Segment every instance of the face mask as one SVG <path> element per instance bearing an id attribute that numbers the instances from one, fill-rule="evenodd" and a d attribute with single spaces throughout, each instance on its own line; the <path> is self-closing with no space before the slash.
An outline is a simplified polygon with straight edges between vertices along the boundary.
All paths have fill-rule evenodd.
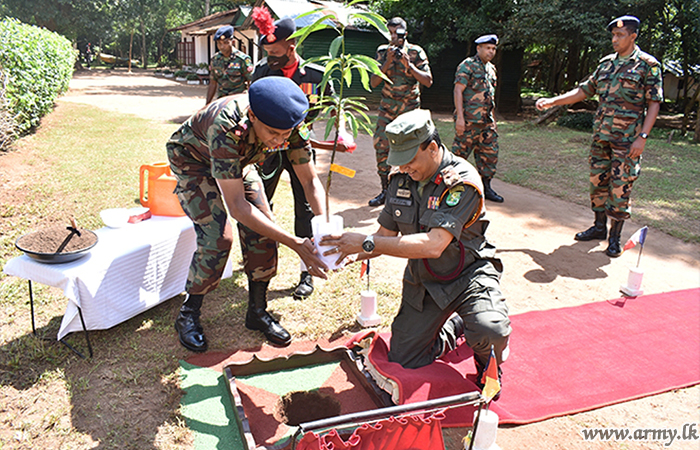
<path id="1" fill-rule="evenodd" d="M 272 70 L 278 70 L 286 66 L 290 60 L 288 55 L 284 54 L 286 55 L 280 56 L 272 56 L 268 55 L 267 60 L 268 67 Z"/>

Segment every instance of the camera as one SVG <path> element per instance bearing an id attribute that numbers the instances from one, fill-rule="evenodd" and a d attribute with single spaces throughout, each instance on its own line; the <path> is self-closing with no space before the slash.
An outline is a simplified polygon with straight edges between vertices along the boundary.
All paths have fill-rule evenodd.
<path id="1" fill-rule="evenodd" d="M 402 48 L 404 44 L 406 36 L 406 30 L 403 28 L 399 28 L 396 30 L 397 40 L 396 45 L 393 49 L 394 53 L 394 57 L 397 59 L 402 59 Z"/>

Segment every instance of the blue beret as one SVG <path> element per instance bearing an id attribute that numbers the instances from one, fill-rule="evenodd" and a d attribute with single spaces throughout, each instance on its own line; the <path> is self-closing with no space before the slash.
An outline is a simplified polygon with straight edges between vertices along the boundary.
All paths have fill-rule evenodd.
<path id="1" fill-rule="evenodd" d="M 499 41 L 497 35 L 493 34 L 487 34 L 489 35 L 485 35 L 481 36 L 474 41 L 477 44 L 492 44 L 497 45 Z"/>
<path id="2" fill-rule="evenodd" d="M 626 15 L 617 18 L 613 20 L 608 24 L 607 29 L 608 31 L 612 31 L 615 28 L 620 28 L 624 26 L 631 26 L 635 31 L 639 29 L 640 21 L 637 17 Z"/>
<path id="3" fill-rule="evenodd" d="M 288 130 L 294 128 L 305 119 L 309 105 L 306 95 L 296 83 L 285 77 L 271 76 L 262 78 L 252 83 L 249 89 L 249 100 L 250 108 L 256 117 L 269 127 L 281 130 Z"/>
<path id="4" fill-rule="evenodd" d="M 259 45 L 267 45 L 286 40 L 296 31 L 296 26 L 295 21 L 291 18 L 287 17 L 274 22 L 275 29 L 274 33 L 274 39 L 270 38 L 269 40 L 267 35 L 262 35 L 259 41 Z"/>
<path id="5" fill-rule="evenodd" d="M 214 39 L 216 41 L 223 37 L 229 39 L 233 37 L 234 31 L 234 27 L 229 25 L 227 26 L 223 26 L 221 27 L 215 32 Z"/>

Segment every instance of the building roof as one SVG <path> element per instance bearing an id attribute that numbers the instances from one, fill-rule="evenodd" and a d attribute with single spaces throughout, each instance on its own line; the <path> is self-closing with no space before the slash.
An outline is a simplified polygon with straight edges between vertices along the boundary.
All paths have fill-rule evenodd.
<path id="1" fill-rule="evenodd" d="M 193 35 L 205 35 L 213 33 L 220 27 L 226 25 L 232 25 L 239 28 L 248 15 L 251 9 L 250 7 L 237 7 L 233 9 L 209 15 L 189 23 L 181 25 L 175 28 L 170 29 L 169 31 L 184 31 L 188 34 Z"/>

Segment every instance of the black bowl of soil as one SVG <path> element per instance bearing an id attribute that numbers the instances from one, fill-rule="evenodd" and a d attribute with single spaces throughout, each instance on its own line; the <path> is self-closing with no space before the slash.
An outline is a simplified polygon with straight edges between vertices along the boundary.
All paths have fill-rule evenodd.
<path id="1" fill-rule="evenodd" d="M 16 247 L 22 251 L 29 257 L 40 262 L 53 264 L 70 262 L 78 259 L 88 254 L 90 249 L 96 245 L 98 239 L 96 234 L 89 230 L 84 229 L 80 230 L 80 235 L 74 234 L 60 253 L 56 253 L 60 246 L 71 233 L 69 227 L 57 225 L 20 236 L 15 243 Z"/>

